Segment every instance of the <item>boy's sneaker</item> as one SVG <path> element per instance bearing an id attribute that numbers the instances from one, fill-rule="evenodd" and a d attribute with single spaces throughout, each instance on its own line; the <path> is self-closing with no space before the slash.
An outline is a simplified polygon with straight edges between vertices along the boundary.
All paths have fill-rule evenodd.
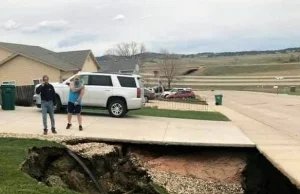
<path id="1" fill-rule="evenodd" d="M 44 133 L 42 134 L 47 135 L 48 134 L 48 130 L 46 129 L 44 129 Z"/>
<path id="2" fill-rule="evenodd" d="M 51 128 L 53 134 L 57 134 L 57 132 L 55 128 Z"/>
<path id="3" fill-rule="evenodd" d="M 80 124 L 79 129 L 80 132 L 81 130 L 82 132 L 83 128 Z"/>
<path id="4" fill-rule="evenodd" d="M 73 124 L 68 123 L 66 129 L 70 129 L 72 125 Z"/>

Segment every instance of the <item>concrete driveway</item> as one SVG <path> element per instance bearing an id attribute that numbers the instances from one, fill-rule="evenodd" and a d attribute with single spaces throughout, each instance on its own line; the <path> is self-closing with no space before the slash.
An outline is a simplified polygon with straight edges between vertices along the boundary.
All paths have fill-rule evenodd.
<path id="1" fill-rule="evenodd" d="M 84 115 L 83 121 L 84 131 L 80 132 L 77 126 L 77 122 L 74 117 L 73 128 L 69 130 L 65 130 L 66 122 L 66 115 L 62 114 L 55 115 L 57 125 L 56 126 L 59 135 L 78 137 L 85 137 L 98 139 L 107 141 L 141 143 L 169 144 L 180 145 L 207 146 L 254 147 L 254 143 L 247 138 L 236 125 L 230 122 L 220 122 L 178 119 L 151 117 L 128 117 L 119 119 L 106 116 L 88 116 Z M 0 133 L 33 134 L 41 134 L 43 129 L 42 125 L 41 112 L 35 108 L 25 108 L 17 107 L 17 111 L 0 111 Z"/>
<path id="2" fill-rule="evenodd" d="M 273 164 L 295 184 L 300 188 L 300 119 L 300 96 L 280 95 L 264 93 L 252 92 L 224 91 L 218 91 L 214 92 L 200 92 L 209 98 L 210 104 L 214 104 L 214 94 L 223 94 L 224 98 L 224 106 L 213 106 L 214 109 L 221 112 L 230 118 L 237 126 L 241 128 L 246 135 L 256 144 L 261 153 L 265 155 Z"/>

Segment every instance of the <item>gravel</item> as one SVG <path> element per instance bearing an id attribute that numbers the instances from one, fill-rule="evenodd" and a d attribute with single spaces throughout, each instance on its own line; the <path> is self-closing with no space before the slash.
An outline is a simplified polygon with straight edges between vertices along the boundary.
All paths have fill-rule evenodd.
<path id="1" fill-rule="evenodd" d="M 67 145 L 68 148 L 74 152 L 86 158 L 91 158 L 94 156 L 101 156 L 116 152 L 115 146 L 110 145 L 103 143 L 78 143 L 80 144 L 72 145 Z"/>
<path id="2" fill-rule="evenodd" d="M 170 194 L 243 194 L 244 192 L 241 185 L 239 184 L 228 184 L 205 181 L 204 181 L 200 179 L 196 179 L 191 177 L 185 177 L 173 174 L 167 173 L 148 171 L 154 182 L 164 187 L 168 190 Z"/>
<path id="3" fill-rule="evenodd" d="M 25 134 L 21 134 L 5 133 L 0 133 L 0 137 L 11 138 L 20 138 L 31 139 L 35 139 L 46 140 L 55 142 L 64 144 L 65 141 L 76 140 L 80 140 L 85 139 L 87 138 L 75 137 L 70 136 L 54 135 L 46 135 L 48 136 L 42 135 Z"/>

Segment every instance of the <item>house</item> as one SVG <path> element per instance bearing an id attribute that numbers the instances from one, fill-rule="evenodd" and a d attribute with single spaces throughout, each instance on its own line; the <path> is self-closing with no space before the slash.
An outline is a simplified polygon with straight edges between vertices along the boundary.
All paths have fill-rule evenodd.
<path id="1" fill-rule="evenodd" d="M 123 58 L 117 57 L 119 58 L 106 57 L 104 57 L 100 59 L 97 61 L 101 64 L 101 68 L 100 72 L 107 73 L 115 73 L 134 74 L 139 74 L 139 62 L 138 58 L 133 57 L 131 58 Z"/>
<path id="2" fill-rule="evenodd" d="M 51 82 L 58 82 L 64 80 L 80 71 L 93 72 L 97 72 L 100 68 L 98 63 L 91 50 L 87 50 L 63 52 L 54 52 L 50 50 L 37 46 L 24 45 L 18 44 L 6 43 L 0 42 L 0 84 L 14 84 L 18 86 L 27 85 L 35 85 L 40 82 L 41 77 L 45 74 L 49 76 Z"/>

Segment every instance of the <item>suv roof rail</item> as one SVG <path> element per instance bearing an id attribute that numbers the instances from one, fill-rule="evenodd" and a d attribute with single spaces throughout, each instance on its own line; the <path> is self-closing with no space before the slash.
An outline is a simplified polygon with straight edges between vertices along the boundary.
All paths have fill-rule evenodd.
<path id="1" fill-rule="evenodd" d="M 138 76 L 140 75 L 129 73 L 112 73 L 98 72 L 91 72 L 94 73 L 105 74 L 109 74 L 122 75 L 134 75 Z"/>

